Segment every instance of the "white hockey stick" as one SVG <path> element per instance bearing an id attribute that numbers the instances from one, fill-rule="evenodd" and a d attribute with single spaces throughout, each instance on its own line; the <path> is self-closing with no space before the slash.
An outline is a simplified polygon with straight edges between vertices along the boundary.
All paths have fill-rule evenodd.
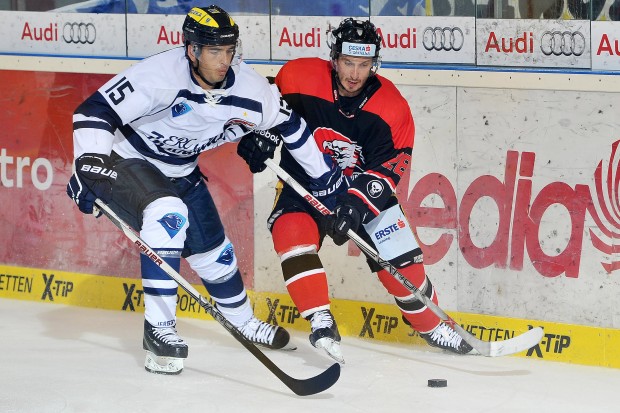
<path id="1" fill-rule="evenodd" d="M 290 389 L 296 394 L 302 396 L 311 395 L 324 391 L 336 383 L 340 374 L 340 365 L 336 362 L 326 370 L 316 376 L 305 379 L 297 379 L 290 376 L 285 373 L 251 342 L 244 337 L 221 313 L 172 267 L 167 263 L 134 232 L 132 228 L 125 222 L 107 205 L 98 198 L 95 202 L 96 207 L 104 213 L 140 250 L 164 271 L 175 281 L 194 299 L 198 302 L 200 306 L 229 332 L 238 341 Z"/>
<path id="2" fill-rule="evenodd" d="M 482 355 L 492 357 L 514 354 L 528 349 L 539 343 L 543 336 L 543 329 L 539 327 L 534 328 L 522 334 L 507 340 L 488 342 L 480 340 L 468 332 L 452 319 L 438 306 L 423 293 L 386 260 L 380 257 L 376 250 L 350 229 L 346 235 L 363 251 L 386 270 L 406 288 L 419 300 L 425 304 L 428 308 L 442 320 L 449 323 L 459 333 L 461 337 Z M 318 211 L 324 215 L 328 215 L 332 212 L 272 160 L 268 159 L 265 164 L 307 201 Z"/>

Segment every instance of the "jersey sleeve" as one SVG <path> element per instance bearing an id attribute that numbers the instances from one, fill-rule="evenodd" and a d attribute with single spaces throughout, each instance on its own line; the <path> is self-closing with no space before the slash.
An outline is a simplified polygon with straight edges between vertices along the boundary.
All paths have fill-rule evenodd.
<path id="1" fill-rule="evenodd" d="M 167 106 L 172 99 L 169 93 L 158 88 L 157 84 L 164 84 L 164 80 L 160 79 L 160 75 L 150 69 L 147 63 L 140 62 L 109 80 L 96 92 L 84 101 L 75 111 L 73 117 L 74 143 L 74 156 L 77 157 L 84 153 L 93 153 L 110 154 L 114 140 L 115 131 L 125 125 L 147 114 L 155 113 Z"/>
<path id="2" fill-rule="evenodd" d="M 264 123 L 258 126 L 260 130 L 275 128 L 281 134 L 284 145 L 294 158 L 311 178 L 320 178 L 328 175 L 332 172 L 331 164 L 318 147 L 305 120 L 291 109 L 280 93 L 277 85 L 268 85 L 269 91 L 266 95 L 266 101 L 262 108 L 264 108 L 263 115 Z"/>
<path id="3" fill-rule="evenodd" d="M 402 97 L 390 106 L 390 110 L 383 113 L 382 117 L 386 122 L 385 127 L 379 128 L 373 132 L 385 136 L 377 136 L 375 141 L 380 142 L 377 146 L 365 148 L 363 155 L 366 162 L 366 169 L 356 176 L 348 190 L 349 193 L 360 198 L 375 215 L 379 214 L 383 209 L 395 190 L 402 177 L 410 168 L 415 129 L 411 111 L 406 101 Z"/>

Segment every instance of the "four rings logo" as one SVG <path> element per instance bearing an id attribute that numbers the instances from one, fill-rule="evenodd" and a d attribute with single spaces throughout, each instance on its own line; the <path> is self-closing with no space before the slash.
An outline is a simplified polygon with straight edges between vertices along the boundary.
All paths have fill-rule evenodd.
<path id="1" fill-rule="evenodd" d="M 568 56 L 572 55 L 577 56 L 581 56 L 586 49 L 586 40 L 584 35 L 580 32 L 576 31 L 572 32 L 568 31 L 545 31 L 541 38 L 541 45 L 540 47 L 543 54 L 547 56 L 553 55 L 558 56 L 563 55 Z"/>
<path id="2" fill-rule="evenodd" d="M 64 24 L 62 36 L 63 40 L 67 43 L 84 44 L 94 44 L 96 37 L 96 29 L 93 23 L 78 23 L 74 22 L 72 23 L 68 22 Z"/>
<path id="3" fill-rule="evenodd" d="M 438 51 L 442 50 L 447 51 L 458 51 L 463 47 L 465 38 L 462 30 L 458 27 L 427 27 L 423 33 L 423 45 L 426 50 L 434 50 Z"/>

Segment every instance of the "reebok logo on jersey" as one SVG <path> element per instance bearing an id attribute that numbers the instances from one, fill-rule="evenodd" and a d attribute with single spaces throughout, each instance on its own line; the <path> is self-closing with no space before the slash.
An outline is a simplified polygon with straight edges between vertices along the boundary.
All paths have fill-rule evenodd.
<path id="1" fill-rule="evenodd" d="M 177 117 L 185 114 L 191 111 L 192 109 L 187 103 L 183 102 L 180 103 L 172 107 L 172 115 L 173 117 Z"/>
<path id="2" fill-rule="evenodd" d="M 186 218 L 181 215 L 177 213 L 170 213 L 165 215 L 158 221 L 166 231 L 171 239 L 175 236 L 186 222 Z"/>
<path id="3" fill-rule="evenodd" d="M 224 265 L 228 265 L 233 261 L 234 257 L 234 252 L 233 248 L 232 243 L 229 243 L 224 249 L 219 256 L 216 261 L 216 262 L 221 264 Z"/>

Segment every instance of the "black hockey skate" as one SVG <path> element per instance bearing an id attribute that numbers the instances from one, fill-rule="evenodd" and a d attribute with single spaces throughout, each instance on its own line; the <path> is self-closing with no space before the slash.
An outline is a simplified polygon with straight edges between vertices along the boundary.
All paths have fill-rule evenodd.
<path id="1" fill-rule="evenodd" d="M 420 336 L 431 346 L 439 348 L 458 354 L 476 354 L 477 352 L 466 342 L 462 338 L 450 325 L 442 321 L 441 321 L 439 325 L 433 330 L 428 333 L 420 333 Z"/>
<path id="2" fill-rule="evenodd" d="M 311 332 L 309 339 L 312 345 L 317 348 L 324 349 L 329 356 L 340 363 L 344 365 L 344 359 L 340 347 L 341 336 L 340 335 L 336 323 L 332 314 L 329 310 L 323 310 L 313 313 L 310 320 L 311 324 Z"/>
<path id="3" fill-rule="evenodd" d="M 238 329 L 244 337 L 253 343 L 260 346 L 272 349 L 281 350 L 295 350 L 296 346 L 291 342 L 289 333 L 284 328 L 267 323 L 258 319 L 254 315 L 253 317 L 240 327 Z"/>
<path id="4" fill-rule="evenodd" d="M 148 372 L 163 374 L 180 374 L 183 369 L 183 359 L 187 358 L 188 354 L 188 348 L 187 344 L 182 338 L 178 336 L 175 326 L 167 327 L 154 327 L 145 320 L 144 326 L 143 345 L 143 349 L 146 350 L 145 368 Z"/>

